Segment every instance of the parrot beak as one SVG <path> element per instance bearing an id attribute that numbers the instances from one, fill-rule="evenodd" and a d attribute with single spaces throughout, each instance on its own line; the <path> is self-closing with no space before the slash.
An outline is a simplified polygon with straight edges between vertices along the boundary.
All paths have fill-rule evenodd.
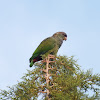
<path id="1" fill-rule="evenodd" d="M 65 42 L 67 39 L 67 37 L 64 37 Z"/>

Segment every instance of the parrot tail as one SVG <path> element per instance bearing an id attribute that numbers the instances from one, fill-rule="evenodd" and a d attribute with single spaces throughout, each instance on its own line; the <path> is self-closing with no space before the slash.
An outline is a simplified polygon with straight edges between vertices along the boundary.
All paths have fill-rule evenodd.
<path id="1" fill-rule="evenodd" d="M 32 59 L 32 56 L 29 60 L 30 64 L 30 67 L 32 67 L 34 63 Z"/>
<path id="2" fill-rule="evenodd" d="M 30 67 L 32 67 L 34 63 L 33 60 L 32 62 L 31 60 Z"/>
<path id="3" fill-rule="evenodd" d="M 37 63 L 37 59 L 33 59 L 33 61 L 30 57 L 30 66 L 31 68 L 36 61 Z"/>
<path id="4" fill-rule="evenodd" d="M 40 60 L 41 60 L 43 59 L 38 57 L 34 59 L 32 58 L 29 59 L 30 65 L 30 67 L 32 67 L 34 63 Z"/>

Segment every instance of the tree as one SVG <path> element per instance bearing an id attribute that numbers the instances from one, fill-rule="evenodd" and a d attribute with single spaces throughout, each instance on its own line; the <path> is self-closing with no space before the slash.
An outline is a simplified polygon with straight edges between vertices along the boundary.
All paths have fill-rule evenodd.
<path id="1" fill-rule="evenodd" d="M 60 56 L 56 57 L 55 62 L 49 64 L 53 69 L 48 72 L 51 74 L 50 78 L 49 87 L 47 87 L 46 82 L 45 76 L 44 78 L 45 72 L 42 70 L 45 69 L 46 63 L 41 62 L 35 63 L 34 67 L 36 67 L 31 71 L 28 70 L 28 73 L 27 73 L 22 77 L 22 81 L 12 87 L 9 87 L 9 91 L 3 90 L 1 90 L 0 94 L 0 98 L 4 100 L 4 99 L 7 100 L 37 100 L 38 96 L 42 94 L 43 94 L 43 100 L 47 100 L 46 93 L 43 93 L 48 89 L 50 93 L 49 96 L 51 100 L 91 100 L 100 99 L 100 92 L 99 94 L 100 86 L 100 75 L 98 74 L 93 75 L 91 71 L 89 70 L 88 70 L 85 72 L 80 70 L 80 66 L 78 65 L 76 60 L 73 59 L 73 57 Z M 87 95 L 87 91 L 92 91 L 93 93 L 92 97 L 91 95 L 90 97 L 88 93 Z"/>

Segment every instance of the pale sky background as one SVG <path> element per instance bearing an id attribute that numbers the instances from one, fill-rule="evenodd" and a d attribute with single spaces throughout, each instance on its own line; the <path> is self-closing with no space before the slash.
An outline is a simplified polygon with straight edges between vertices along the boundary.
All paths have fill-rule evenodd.
<path id="1" fill-rule="evenodd" d="M 93 69 L 93 73 L 96 74 L 96 73 L 100 73 L 100 0 L 0 0 L 0 89 L 7 89 L 6 85 L 7 86 L 11 86 L 17 84 L 17 81 L 21 81 L 20 77 L 21 78 L 27 71 L 26 69 L 31 70 L 34 68 L 29 68 L 29 59 L 36 48 L 40 43 L 42 40 L 48 37 L 53 35 L 55 32 L 62 31 L 66 32 L 68 35 L 68 40 L 64 42 L 62 46 L 59 50 L 58 55 L 65 55 L 69 57 L 73 55 L 76 56 L 73 58 L 78 59 L 78 64 L 81 65 L 81 69 L 86 71 L 88 69 Z"/>

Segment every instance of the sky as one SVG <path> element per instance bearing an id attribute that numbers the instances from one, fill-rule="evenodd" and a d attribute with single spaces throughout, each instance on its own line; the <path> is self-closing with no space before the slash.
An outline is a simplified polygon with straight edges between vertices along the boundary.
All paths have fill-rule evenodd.
<path id="1" fill-rule="evenodd" d="M 7 89 L 7 86 L 11 86 L 17 84 L 19 80 L 20 82 L 23 75 L 24 77 L 24 73 L 27 73 L 27 69 L 31 70 L 35 68 L 29 68 L 29 59 L 34 51 L 40 43 L 40 42 L 46 38 L 51 36 L 56 32 L 61 31 L 66 32 L 68 36 L 68 40 L 64 42 L 58 52 L 58 55 L 64 55 L 69 57 L 74 55 L 74 59 L 78 59 L 77 63 L 81 66 L 81 69 L 85 71 L 92 68 L 93 74 L 100 73 L 100 0 L 0 0 L 0 89 Z"/>

